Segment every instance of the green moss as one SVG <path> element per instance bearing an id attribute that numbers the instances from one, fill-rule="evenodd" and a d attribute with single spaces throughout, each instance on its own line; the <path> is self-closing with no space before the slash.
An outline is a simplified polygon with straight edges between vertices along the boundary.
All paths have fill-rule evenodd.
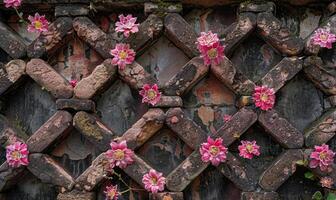
<path id="1" fill-rule="evenodd" d="M 83 134 L 88 135 L 86 136 L 94 138 L 98 140 L 102 140 L 103 138 L 103 137 L 99 129 L 96 124 L 93 124 L 88 116 L 86 116 L 86 114 L 82 112 L 81 112 L 76 115 L 74 120 L 75 120 L 78 125 L 77 125 Z"/>

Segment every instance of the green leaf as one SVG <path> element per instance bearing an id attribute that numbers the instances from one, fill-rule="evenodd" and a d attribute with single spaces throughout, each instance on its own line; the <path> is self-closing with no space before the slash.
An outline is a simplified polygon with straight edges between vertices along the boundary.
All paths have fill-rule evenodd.
<path id="1" fill-rule="evenodd" d="M 312 200 L 322 200 L 323 198 L 323 196 L 321 192 L 319 191 L 318 191 L 314 193 L 312 197 Z"/>
<path id="2" fill-rule="evenodd" d="M 307 172 L 304 174 L 305 178 L 312 180 L 315 180 L 315 175 L 311 172 Z"/>
<path id="3" fill-rule="evenodd" d="M 336 200 L 336 194 L 332 193 L 329 193 L 327 197 L 327 200 Z"/>
<path id="4" fill-rule="evenodd" d="M 21 11 L 19 14 L 20 19 L 21 17 L 22 19 L 23 14 Z"/>
<path id="5" fill-rule="evenodd" d="M 299 160 L 295 163 L 298 165 L 305 166 L 307 166 L 308 162 L 307 160 Z"/>

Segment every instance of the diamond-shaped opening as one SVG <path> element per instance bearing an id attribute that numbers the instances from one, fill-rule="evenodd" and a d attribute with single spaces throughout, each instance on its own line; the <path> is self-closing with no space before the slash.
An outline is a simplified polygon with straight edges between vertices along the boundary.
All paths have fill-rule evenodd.
<path id="1" fill-rule="evenodd" d="M 138 120 L 147 112 L 148 108 L 146 104 L 141 103 L 141 97 L 138 91 L 131 89 L 127 84 L 120 80 L 116 80 L 110 87 L 110 88 L 101 95 L 96 102 L 97 108 L 97 113 L 105 124 L 120 136 L 126 131 Z"/>
<path id="2" fill-rule="evenodd" d="M 11 200 L 17 199 L 18 200 L 35 200 L 39 199 L 48 200 L 56 200 L 57 195 L 58 191 L 57 187 L 50 184 L 43 183 L 36 177 L 27 170 L 26 170 L 24 175 L 20 177 L 20 181 L 13 187 L 8 190 L 8 191 L 1 193 L 1 198 Z"/>
<path id="3" fill-rule="evenodd" d="M 236 97 L 234 93 L 228 88 L 211 73 L 208 73 L 208 75 L 198 83 L 187 93 L 182 97 L 185 111 L 191 119 L 192 119 L 199 125 L 208 133 L 213 133 L 221 127 L 225 123 L 223 119 L 224 115 L 231 115 L 231 116 L 237 112 L 237 108 L 235 106 L 235 101 Z"/>
<path id="4" fill-rule="evenodd" d="M 190 185 L 184 190 L 184 200 L 192 200 L 196 199 L 205 200 L 235 200 L 240 199 L 241 192 L 239 188 L 238 188 L 220 172 L 213 166 L 209 166 L 206 170 L 201 173 L 198 177 L 194 179 Z"/>
<path id="5" fill-rule="evenodd" d="M 4 65 L 8 63 L 12 58 L 2 49 L 0 47 L 0 71 L 2 67 L 1 65 L 3 64 Z"/>
<path id="6" fill-rule="evenodd" d="M 146 52 L 139 56 L 136 60 L 141 65 L 158 80 L 161 85 L 168 81 L 181 70 L 181 67 L 185 65 L 190 59 L 178 48 L 170 41 L 165 36 L 161 36 L 156 43 L 146 50 Z"/>
<path id="7" fill-rule="evenodd" d="M 279 194 L 281 199 L 284 200 L 311 200 L 314 193 L 318 191 L 322 192 L 323 195 L 323 189 L 318 183 L 318 181 L 312 180 L 305 178 L 304 174 L 309 171 L 305 168 L 300 166 L 298 166 L 295 173 L 284 183 L 280 186 L 277 191 Z"/>
<path id="8" fill-rule="evenodd" d="M 255 82 L 259 81 L 262 77 L 268 73 L 273 67 L 281 61 L 282 57 L 268 44 L 255 33 L 252 34 L 240 44 L 234 52 L 230 59 L 232 62 L 246 77 Z"/>
<path id="9" fill-rule="evenodd" d="M 256 123 L 250 127 L 239 139 L 229 146 L 229 151 L 235 155 L 239 159 L 249 168 L 254 171 L 255 178 L 259 178 L 262 172 L 266 170 L 270 165 L 283 151 L 283 149 L 280 144 L 276 143 L 271 137 L 270 135 L 266 133 L 264 129 L 258 124 L 260 123 Z M 239 156 L 239 152 L 238 147 L 241 143 L 242 140 L 252 141 L 255 140 L 260 147 L 260 155 L 256 156 L 252 159 L 245 159 Z"/>
<path id="10" fill-rule="evenodd" d="M 179 138 L 177 134 L 167 127 L 165 126 L 161 129 L 153 136 L 143 145 L 137 150 L 137 154 L 147 162 L 155 169 L 161 172 L 166 176 L 172 171 L 183 161 L 192 153 L 192 149 Z"/>
<path id="11" fill-rule="evenodd" d="M 306 127 L 311 123 L 323 114 L 324 106 L 323 93 L 312 84 L 305 76 L 302 71 L 300 72 L 282 88 L 277 92 L 276 97 L 275 109 L 278 111 L 281 116 L 285 118 L 295 127 L 300 131 L 303 132 Z"/>
<path id="12" fill-rule="evenodd" d="M 65 170 L 75 178 L 76 178 L 80 175 L 90 166 L 92 161 L 100 154 L 100 151 L 89 141 L 83 136 L 74 128 L 65 139 L 60 143 L 55 145 L 55 146 L 49 154 L 61 165 L 62 165 Z"/>
<path id="13" fill-rule="evenodd" d="M 48 120 L 56 111 L 56 106 L 55 101 L 49 92 L 45 90 L 31 79 L 29 77 L 25 83 L 15 90 L 2 97 L 3 105 L 0 111 L 0 115 L 1 114 L 7 117 L 13 127 L 17 130 L 30 136 Z"/>
<path id="14" fill-rule="evenodd" d="M 149 199 L 149 194 L 138 184 L 134 181 L 126 174 L 119 169 L 116 169 L 116 172 L 121 175 L 122 179 L 132 188 L 136 190 L 132 190 L 132 192 L 126 192 L 119 196 L 118 200 L 130 200 L 128 199 L 137 200 L 144 200 Z M 106 186 L 115 185 L 119 186 L 118 187 L 118 192 L 122 192 L 128 189 L 119 179 L 117 176 L 113 175 L 112 178 L 106 179 L 102 183 L 97 189 L 97 200 L 105 200 L 104 189 L 105 191 Z"/>

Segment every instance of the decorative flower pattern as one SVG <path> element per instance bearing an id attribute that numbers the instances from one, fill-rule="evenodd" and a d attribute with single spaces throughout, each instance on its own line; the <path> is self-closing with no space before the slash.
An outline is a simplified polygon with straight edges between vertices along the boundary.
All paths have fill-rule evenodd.
<path id="1" fill-rule="evenodd" d="M 251 159 L 255 156 L 259 156 L 260 154 L 259 148 L 261 147 L 256 144 L 256 141 L 241 141 L 241 145 L 238 146 L 239 153 L 239 157 L 240 156 L 247 159 Z"/>
<path id="2" fill-rule="evenodd" d="M 110 185 L 112 186 L 107 186 L 104 191 L 106 199 L 105 197 L 105 199 L 108 200 L 118 200 L 119 193 L 118 190 L 117 186 L 116 186 Z"/>
<path id="3" fill-rule="evenodd" d="M 139 30 L 138 26 L 140 25 L 135 23 L 137 19 L 136 17 L 132 17 L 132 15 L 128 14 L 130 15 L 125 16 L 123 15 L 119 15 L 119 20 L 120 21 L 116 22 L 116 32 L 122 32 L 126 38 L 130 36 L 130 33 L 135 33 L 139 31 Z"/>
<path id="4" fill-rule="evenodd" d="M 152 86 L 148 84 L 144 84 L 146 85 L 143 85 L 142 89 L 139 93 L 142 97 L 142 103 L 148 103 L 152 105 L 154 105 L 158 103 L 161 97 L 161 92 L 159 92 L 159 88 L 158 88 L 157 84 L 152 85 Z"/>
<path id="5" fill-rule="evenodd" d="M 9 7 L 18 8 L 21 4 L 21 0 L 6 0 L 2 1 L 4 2 L 6 8 L 11 8 Z"/>
<path id="6" fill-rule="evenodd" d="M 211 165 L 217 166 L 222 162 L 223 162 L 226 160 L 227 148 L 222 145 L 223 140 L 220 138 L 216 138 L 214 141 L 212 138 L 208 137 L 207 140 L 207 142 L 203 143 L 202 144 L 200 148 L 200 152 L 202 156 L 201 158 L 203 162 L 210 162 L 213 164 Z"/>
<path id="7" fill-rule="evenodd" d="M 311 158 L 309 165 L 310 168 L 315 168 L 319 167 L 321 170 L 322 171 L 328 171 L 329 166 L 334 162 L 334 157 L 335 153 L 331 150 L 330 150 L 328 145 L 324 144 L 323 145 L 314 147 L 315 150 L 310 154 L 310 158 Z"/>
<path id="8" fill-rule="evenodd" d="M 112 60 L 112 64 L 118 66 L 120 70 L 124 70 L 126 66 L 126 65 L 131 64 L 134 62 L 135 56 L 135 52 L 132 48 L 131 50 L 129 44 L 127 44 L 119 43 L 118 45 L 117 43 L 115 49 L 111 50 L 110 53 L 114 58 Z"/>
<path id="9" fill-rule="evenodd" d="M 106 155 L 108 159 L 110 164 L 110 168 L 114 168 L 116 166 L 123 169 L 127 167 L 129 165 L 133 163 L 133 159 L 134 153 L 132 150 L 127 148 L 127 144 L 125 140 L 122 141 L 118 143 L 112 141 L 110 145 L 111 147 L 111 149 L 106 152 Z"/>
<path id="10" fill-rule="evenodd" d="M 254 88 L 256 89 L 255 90 L 253 95 L 253 99 L 256 107 L 258 107 L 262 110 L 268 110 L 272 109 L 275 103 L 275 93 L 273 89 L 265 86 L 258 86 Z"/>
<path id="11" fill-rule="evenodd" d="M 37 12 L 35 15 L 36 16 L 29 16 L 28 19 L 29 20 L 31 24 L 28 25 L 28 31 L 30 32 L 34 32 L 39 33 L 48 31 L 49 22 L 47 20 L 44 15 L 40 16 Z"/>
<path id="12" fill-rule="evenodd" d="M 29 164 L 28 157 L 29 153 L 28 149 L 27 144 L 18 141 L 6 147 L 6 160 L 10 167 L 16 168 L 22 166 L 26 166 Z"/>
<path id="13" fill-rule="evenodd" d="M 313 36 L 312 39 L 313 44 L 318 45 L 321 47 L 330 49 L 332 48 L 332 44 L 336 41 L 336 35 L 330 32 L 330 30 L 321 28 L 320 28 L 315 31 Z"/>
<path id="14" fill-rule="evenodd" d="M 144 175 L 142 181 L 145 186 L 145 189 L 150 192 L 152 193 L 156 193 L 164 190 L 165 183 L 165 179 L 162 175 L 162 173 L 158 172 L 153 169 L 151 169 L 148 173 Z"/>

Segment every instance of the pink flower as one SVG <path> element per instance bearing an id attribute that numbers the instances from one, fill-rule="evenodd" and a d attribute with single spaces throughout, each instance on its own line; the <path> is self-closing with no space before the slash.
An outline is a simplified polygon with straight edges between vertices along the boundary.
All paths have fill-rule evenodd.
<path id="1" fill-rule="evenodd" d="M 21 4 L 21 0 L 6 0 L 2 1 L 4 2 L 6 8 L 13 7 L 14 8 L 18 8 Z"/>
<path id="2" fill-rule="evenodd" d="M 6 147 L 6 157 L 8 165 L 15 168 L 20 166 L 22 165 L 27 166 L 29 162 L 28 160 L 28 156 L 29 152 L 27 148 L 27 144 L 23 143 L 18 141 Z"/>
<path id="3" fill-rule="evenodd" d="M 332 165 L 334 161 L 334 157 L 335 153 L 331 150 L 330 150 L 328 145 L 324 144 L 320 146 L 315 146 L 315 151 L 310 154 L 311 162 L 310 160 L 309 167 L 311 168 L 315 168 L 319 166 L 322 172 L 323 171 L 327 171 L 330 165 Z"/>
<path id="4" fill-rule="evenodd" d="M 336 40 L 336 38 L 335 34 L 331 33 L 330 30 L 321 28 L 320 28 L 316 30 L 312 38 L 312 40 L 313 44 L 318 45 L 321 47 L 327 48 L 330 49 L 332 48 L 332 42 L 333 44 Z"/>
<path id="5" fill-rule="evenodd" d="M 198 37 L 197 42 L 196 42 L 198 50 L 199 50 L 204 61 L 205 65 L 209 65 L 213 63 L 217 65 L 223 60 L 224 56 L 224 47 L 220 44 L 218 36 L 210 31 L 208 32 L 202 32 L 200 37 Z"/>
<path id="6" fill-rule="evenodd" d="M 77 80 L 71 80 L 70 83 L 72 87 L 76 87 L 76 86 L 78 82 Z"/>
<path id="7" fill-rule="evenodd" d="M 242 158 L 252 159 L 254 155 L 257 156 L 261 155 L 260 154 L 259 150 L 260 146 L 257 145 L 256 142 L 256 141 L 249 142 L 251 141 L 241 141 L 241 145 L 238 146 L 239 152 L 239 156 L 244 157 Z"/>
<path id="8" fill-rule="evenodd" d="M 44 15 L 40 16 L 37 12 L 34 17 L 29 15 L 28 19 L 31 23 L 32 24 L 28 25 L 28 31 L 31 32 L 35 32 L 39 33 L 48 31 L 49 22 L 47 20 Z"/>
<path id="9" fill-rule="evenodd" d="M 214 141 L 212 138 L 208 137 L 207 140 L 207 142 L 202 144 L 200 148 L 200 152 L 202 156 L 202 158 L 201 158 L 203 162 L 210 162 L 213 164 L 211 165 L 217 166 L 222 162 L 223 162 L 226 160 L 227 148 L 222 145 L 223 140 L 220 138 L 216 138 Z"/>
<path id="10" fill-rule="evenodd" d="M 321 183 L 322 187 L 329 188 L 331 189 L 333 185 L 334 182 L 332 178 L 330 177 L 322 177 L 320 180 L 320 185 Z"/>
<path id="11" fill-rule="evenodd" d="M 201 36 L 197 38 L 197 43 L 196 41 L 197 47 L 201 52 L 201 48 L 202 49 L 206 47 L 210 47 L 214 44 L 219 42 L 219 39 L 216 33 L 212 33 L 211 31 L 207 32 L 201 32 Z"/>
<path id="12" fill-rule="evenodd" d="M 135 23 L 137 19 L 136 17 L 132 17 L 130 14 L 125 17 L 124 15 L 119 15 L 119 20 L 120 21 L 116 22 L 116 32 L 123 32 L 123 33 L 125 37 L 129 37 L 130 33 L 135 33 L 139 31 L 138 26 L 140 25 Z"/>
<path id="13" fill-rule="evenodd" d="M 110 54 L 115 57 L 112 60 L 112 64 L 114 65 L 118 65 L 118 66 L 120 70 L 124 70 L 127 64 L 132 64 L 135 58 L 135 53 L 133 49 L 130 49 L 130 46 L 127 44 L 119 43 L 118 45 L 117 43 L 115 49 L 112 50 L 111 49 Z"/>
<path id="14" fill-rule="evenodd" d="M 258 107 L 263 110 L 269 110 L 273 108 L 275 101 L 275 93 L 273 89 L 265 86 L 257 86 L 256 88 L 255 86 L 255 91 L 253 95 L 253 99 L 255 103 L 256 107 Z"/>
<path id="15" fill-rule="evenodd" d="M 111 146 L 111 150 L 108 150 L 106 153 L 107 158 L 109 159 L 110 167 L 113 168 L 116 166 L 123 169 L 125 168 L 129 165 L 133 163 L 133 159 L 134 153 L 132 150 L 127 148 L 127 145 L 125 140 L 124 140 L 119 143 L 115 142 L 112 141 L 110 145 Z"/>
<path id="16" fill-rule="evenodd" d="M 223 117 L 224 122 L 229 122 L 232 118 L 232 116 L 227 114 L 226 113 Z"/>
<path id="17" fill-rule="evenodd" d="M 148 173 L 144 175 L 142 181 L 145 186 L 145 189 L 150 192 L 155 193 L 156 193 L 159 191 L 163 191 L 164 189 L 165 182 L 165 178 L 161 175 L 163 174 L 156 171 L 153 169 L 151 169 Z"/>
<path id="18" fill-rule="evenodd" d="M 157 84 L 152 85 L 152 86 L 148 84 L 144 84 L 146 85 L 143 85 L 142 89 L 139 93 L 142 97 L 142 103 L 148 103 L 154 106 L 160 99 L 161 97 L 161 91 L 160 93 Z"/>
<path id="19" fill-rule="evenodd" d="M 104 191 L 106 198 L 104 199 L 109 200 L 118 200 L 119 193 L 118 190 L 117 186 L 110 185 L 112 186 L 107 186 Z"/>

